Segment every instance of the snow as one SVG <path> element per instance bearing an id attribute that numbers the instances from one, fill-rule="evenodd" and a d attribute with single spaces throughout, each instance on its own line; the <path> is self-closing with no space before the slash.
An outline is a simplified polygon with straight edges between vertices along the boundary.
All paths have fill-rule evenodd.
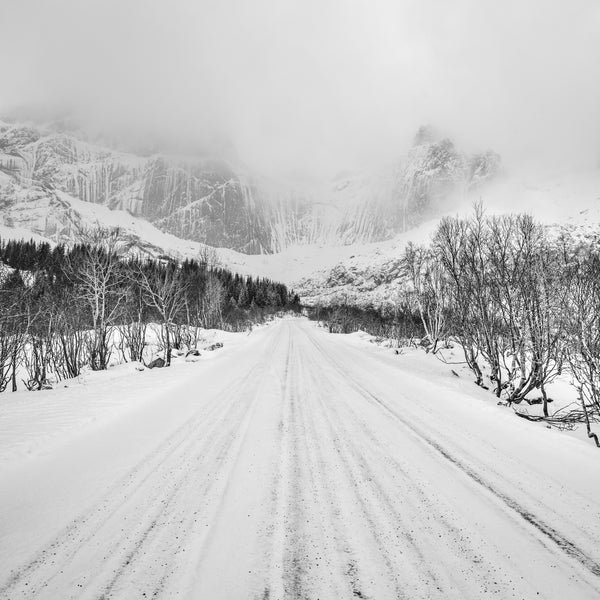
<path id="1" fill-rule="evenodd" d="M 32 240 L 39 243 L 48 242 L 49 240 L 43 236 L 28 229 L 23 227 L 12 227 L 2 223 L 0 223 L 0 239 L 5 240 Z"/>
<path id="2" fill-rule="evenodd" d="M 480 598 L 494 595 L 502 598 L 597 599 L 600 593 L 600 481 L 596 476 L 599 451 L 590 443 L 523 421 L 488 400 L 490 395 L 422 352 L 396 353 L 370 343 L 366 334 L 332 335 L 302 319 L 283 319 L 235 339 L 208 360 L 153 372 L 119 369 L 77 388 L 90 410 L 101 390 L 121 398 L 128 408 L 106 409 L 111 414 L 51 441 L 42 432 L 53 428 L 51 410 L 19 409 L 19 402 L 3 405 L 3 414 L 11 423 L 0 431 L 0 453 L 11 452 L 0 472 L 0 597 L 79 598 L 115 597 L 256 598 Z M 52 402 L 60 414 L 54 422 L 83 420 L 75 410 L 75 392 L 67 388 L 29 395 L 38 405 Z M 27 428 L 34 453 L 27 458 L 14 450 L 13 425 Z"/>
<path id="3" fill-rule="evenodd" d="M 410 368 L 411 372 L 418 372 L 424 377 L 435 375 L 444 379 L 450 375 L 461 378 L 468 383 L 463 390 L 464 394 L 473 395 L 473 386 L 469 384 L 474 381 L 474 375 L 464 361 L 463 350 L 457 342 L 451 341 L 447 347 L 441 346 L 435 354 L 425 353 L 423 348 L 418 347 L 419 340 L 404 341 L 407 345 L 398 346 L 398 340 L 376 336 L 360 330 L 343 336 L 345 339 L 363 347 L 375 346 L 397 350 L 404 365 Z M 569 372 L 564 372 L 545 385 L 549 401 L 549 412 L 551 416 L 555 413 L 581 408 L 575 383 Z M 543 408 L 541 402 L 537 404 L 530 404 L 524 401 L 509 408 L 504 400 L 500 401 L 491 390 L 482 395 L 476 393 L 475 396 L 491 406 L 502 406 L 501 411 L 511 414 L 513 411 L 532 416 L 543 416 Z M 582 422 L 567 429 L 560 429 L 563 433 L 589 443 L 585 426 Z M 527 395 L 528 400 L 541 399 L 540 390 L 534 390 Z M 481 368 L 485 382 L 490 374 L 489 367 L 482 363 Z M 550 429 L 558 427 L 539 422 L 538 427 Z"/>
<path id="4" fill-rule="evenodd" d="M 0 285 L 3 285 L 8 278 L 14 271 L 15 270 L 11 268 L 4 264 L 5 263 L 0 262 Z"/>
<path id="5" fill-rule="evenodd" d="M 173 352 L 172 365 L 169 369 L 149 369 L 139 362 L 113 363 L 107 371 L 93 371 L 86 369 L 80 376 L 55 383 L 54 389 L 31 392 L 24 390 L 13 393 L 5 392 L 0 396 L 0 436 L 2 451 L 0 455 L 0 470 L 36 456 L 47 455 L 73 437 L 88 433 L 91 429 L 101 427 L 114 420 L 165 394 L 168 390 L 163 383 L 170 385 L 177 382 L 178 377 L 186 378 L 197 371 L 200 362 L 212 361 L 224 352 L 228 353 L 239 344 L 247 334 L 226 332 L 212 329 L 201 331 L 199 348 L 202 354 L 193 364 L 185 360 L 183 353 Z M 156 354 L 152 340 L 158 335 L 151 325 L 148 332 L 148 359 Z M 217 352 L 204 352 L 203 348 L 220 341 L 225 346 Z M 113 351 L 113 361 L 120 360 Z"/>
<path id="6" fill-rule="evenodd" d="M 319 251 L 304 249 L 304 258 L 301 249 L 293 259 L 296 264 L 307 266 L 302 270 L 294 267 L 289 259 L 285 262 L 277 256 L 267 259 L 281 277 L 296 289 L 306 304 L 331 304 L 348 302 L 361 306 L 380 306 L 396 302 L 399 290 L 398 272 L 402 256 L 407 243 L 428 244 L 440 218 L 435 218 L 388 241 L 345 247 L 343 251 L 324 248 Z M 569 228 L 575 237 L 591 239 L 600 235 L 600 169 L 582 171 L 569 171 L 528 175 L 515 173 L 481 189 L 479 199 L 488 214 L 518 213 L 528 212 L 545 225 Z M 439 216 L 468 216 L 473 212 L 472 198 Z M 286 271 L 286 264 L 293 266 Z"/>
<path id="7" fill-rule="evenodd" d="M 274 279 L 300 290 L 302 299 L 308 302 L 358 300 L 376 305 L 393 301 L 398 290 L 391 276 L 407 242 L 426 243 L 435 228 L 437 219 L 386 241 L 340 245 L 345 240 L 338 230 L 341 213 L 350 239 L 369 239 L 373 215 L 368 200 L 389 194 L 389 168 L 367 178 L 364 174 L 339 179 L 332 190 L 301 189 L 297 197 L 287 198 L 284 186 L 266 182 L 265 195 L 273 206 L 321 195 L 328 200 L 315 206 L 303 225 L 310 231 L 302 240 L 308 242 L 318 239 L 321 243 L 294 244 L 288 233 L 282 216 L 273 217 L 273 232 L 284 251 L 270 255 L 246 255 L 223 247 L 215 250 L 222 264 L 238 273 Z M 64 192 L 57 192 L 58 202 L 52 201 L 38 190 L 19 188 L 13 192 L 20 200 L 0 221 L 0 235 L 4 238 L 42 238 L 29 231 L 45 232 L 56 241 L 71 239 L 78 228 L 96 224 L 121 228 L 126 236 L 152 255 L 169 254 L 180 259 L 198 257 L 207 246 L 165 233 L 143 219 L 134 216 L 125 210 L 114 210 L 104 205 L 84 201 Z M 476 196 L 490 213 L 529 211 L 546 224 L 566 224 L 584 231 L 597 230 L 600 219 L 600 170 L 596 169 L 543 173 L 521 172 L 517 170 L 477 190 Z M 108 153 L 116 160 L 135 170 L 141 158 L 74 140 L 82 159 L 93 160 Z M 448 198 L 446 215 L 470 214 L 474 195 L 466 195 L 459 206 Z M 130 206 L 132 190 L 128 188 L 120 191 L 121 200 L 115 204 L 124 208 Z M 337 188 L 348 186 L 343 202 L 330 200 Z M 339 273 L 345 276 L 349 271 L 353 280 L 341 283 L 336 279 Z M 63 169 L 72 169 L 74 165 L 61 163 Z M 13 181 L 0 173 L 0 180 Z M 418 155 L 424 148 L 413 150 Z M 385 281 L 378 282 L 382 273 Z"/>
<path id="8" fill-rule="evenodd" d="M 486 209 L 493 213 L 510 212 L 528 212 L 547 225 L 562 224 L 583 225 L 593 223 L 598 223 L 600 215 L 600 168 L 591 169 L 571 169 L 555 170 L 551 172 L 517 171 L 512 175 L 486 188 L 482 193 L 481 199 Z"/>

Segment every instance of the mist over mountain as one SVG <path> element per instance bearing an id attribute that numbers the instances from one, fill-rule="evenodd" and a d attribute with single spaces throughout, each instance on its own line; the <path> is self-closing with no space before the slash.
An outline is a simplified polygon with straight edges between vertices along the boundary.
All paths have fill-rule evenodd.
<path id="1" fill-rule="evenodd" d="M 4 174 L 0 184 L 0 202 L 4 223 L 29 228 L 49 237 L 69 237 L 69 220 L 55 200 L 58 193 L 115 210 L 122 210 L 148 221 L 161 230 L 181 238 L 252 254 L 279 252 L 290 246 L 312 244 L 340 245 L 378 241 L 389 238 L 445 211 L 496 177 L 501 172 L 500 157 L 492 151 L 469 155 L 457 149 L 450 139 L 438 136 L 430 127 L 422 127 L 416 135 L 413 147 L 395 163 L 369 172 L 350 173 L 319 184 L 305 184 L 269 178 L 222 157 L 205 155 L 185 156 L 162 153 L 139 154 L 106 145 L 111 141 L 92 136 L 67 119 L 43 124 L 4 123 L 0 127 L 0 166 Z"/>
<path id="2" fill-rule="evenodd" d="M 335 271 L 309 280 L 305 288 L 311 293 L 318 278 L 326 286 L 363 277 L 362 252 L 373 262 L 369 244 L 395 255 L 378 268 L 393 285 L 394 257 L 401 252 L 403 234 L 417 235 L 442 215 L 466 210 L 481 199 L 490 212 L 528 211 L 547 220 L 570 219 L 577 210 L 592 210 L 597 198 L 600 151 L 600 86 L 594 77 L 600 54 L 600 7 L 592 0 L 575 0 L 566 6 L 534 0 L 525 4 L 512 0 L 500 4 L 476 0 L 340 2 L 207 1 L 69 0 L 0 0 L 0 55 L 4 56 L 0 105 L 0 224 L 7 232 L 35 233 L 46 239 L 69 241 L 95 222 L 126 228 L 134 243 L 157 254 L 175 246 L 184 254 L 202 243 L 235 251 L 235 268 L 290 281 L 303 278 L 326 262 Z M 383 275 L 368 270 L 365 280 L 377 283 Z"/>
<path id="3" fill-rule="evenodd" d="M 576 0 L 568 3 L 462 0 L 450 3 L 433 0 L 407 1 L 307 2 L 175 0 L 168 2 L 137 0 L 3 0 L 0 4 L 0 54 L 4 59 L 0 97 L 0 114 L 23 105 L 57 113 L 74 114 L 90 128 L 124 138 L 169 140 L 172 147 L 213 149 L 221 157 L 220 147 L 228 144 L 250 169 L 276 177 L 327 180 L 340 170 L 374 169 L 401 156 L 418 127 L 424 123 L 436 124 L 467 154 L 492 147 L 512 170 L 518 165 L 597 164 L 600 159 L 600 124 L 597 117 L 600 89 L 595 77 L 600 53 L 600 6 L 593 0 Z M 153 153 L 166 150 L 151 143 Z"/>

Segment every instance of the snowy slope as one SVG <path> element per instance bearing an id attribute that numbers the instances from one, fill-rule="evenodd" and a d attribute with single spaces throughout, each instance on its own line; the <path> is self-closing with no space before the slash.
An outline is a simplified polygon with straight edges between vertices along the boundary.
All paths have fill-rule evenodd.
<path id="1" fill-rule="evenodd" d="M 355 304 L 377 306 L 395 301 L 399 287 L 398 275 L 401 256 L 407 242 L 427 243 L 439 219 L 431 219 L 420 226 L 386 241 L 347 245 L 307 244 L 290 246 L 275 254 L 247 255 L 223 247 L 215 250 L 221 263 L 236 272 L 275 279 L 290 285 L 299 291 L 304 302 L 310 304 L 348 301 Z M 23 227 L 13 227 L 0 224 L 0 237 L 6 239 L 28 239 L 66 241 L 73 239 L 79 229 L 96 223 L 110 227 L 119 227 L 133 245 L 153 256 L 166 254 L 179 258 L 196 258 L 206 250 L 204 245 L 163 232 L 147 221 L 124 211 L 112 210 L 105 206 L 82 201 L 65 193 L 56 193 L 53 200 L 45 199 L 39 206 L 39 212 L 28 210 L 29 220 L 22 220 Z M 486 210 L 493 213 L 528 211 L 547 224 L 569 228 L 574 236 L 583 238 L 598 237 L 600 228 L 600 173 L 557 175 L 552 179 L 542 180 L 508 177 L 479 195 Z M 447 214 L 468 214 L 473 208 L 466 201 Z M 61 222 L 60 230 L 51 224 Z"/>
<path id="2" fill-rule="evenodd" d="M 27 216 L 20 221 L 21 226 L 14 226 L 13 218 L 5 218 L 5 224 L 0 223 L 0 239 L 9 240 L 32 239 L 38 242 L 59 243 L 69 243 L 77 239 L 78 235 L 87 228 L 97 226 L 119 229 L 124 239 L 128 241 L 133 249 L 153 257 L 168 255 L 180 260 L 188 258 L 197 259 L 213 251 L 219 263 L 243 274 L 254 274 L 252 258 L 226 248 L 216 249 L 201 243 L 179 238 L 171 234 L 163 232 L 147 221 L 122 210 L 112 210 L 105 206 L 87 203 L 62 192 L 53 192 L 37 205 L 34 211 L 30 205 Z M 263 273 L 259 273 L 264 276 L 268 276 L 268 269 Z M 260 263 L 258 255 L 255 262 Z"/>
<path id="3" fill-rule="evenodd" d="M 427 244 L 436 228 L 439 218 L 435 218 L 388 241 L 369 245 L 357 246 L 340 259 L 324 250 L 322 259 L 310 274 L 303 272 L 298 279 L 292 282 L 305 303 L 312 304 L 350 303 L 361 306 L 373 306 L 377 307 L 396 302 L 401 284 L 401 259 L 406 243 Z M 600 241 L 600 170 L 582 172 L 554 173 L 550 175 L 537 175 L 505 177 L 479 191 L 478 199 L 488 214 L 498 214 L 527 212 L 554 231 L 567 230 L 574 239 Z M 473 211 L 473 204 L 464 201 L 445 214 L 449 216 L 467 216 Z"/>

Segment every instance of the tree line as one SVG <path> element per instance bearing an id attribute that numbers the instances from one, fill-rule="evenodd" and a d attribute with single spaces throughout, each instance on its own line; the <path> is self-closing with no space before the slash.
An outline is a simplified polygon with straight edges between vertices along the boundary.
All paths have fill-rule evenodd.
<path id="1" fill-rule="evenodd" d="M 197 258 L 179 263 L 165 256 L 157 259 L 142 258 L 122 239 L 119 231 L 100 228 L 84 232 L 77 244 L 70 246 L 24 241 L 0 241 L 0 392 L 10 387 L 14 392 L 21 383 L 29 389 L 43 389 L 51 379 L 59 380 L 78 376 L 86 365 L 95 370 L 105 370 L 116 352 L 121 360 L 141 361 L 147 344 L 148 328 L 152 322 L 158 325 L 160 348 L 164 354 L 166 366 L 170 365 L 173 349 L 197 346 L 200 327 L 241 330 L 275 312 L 283 310 L 299 310 L 300 299 L 284 285 L 267 279 L 241 276 L 219 266 L 215 253 L 207 251 Z"/>
<path id="2" fill-rule="evenodd" d="M 580 241 L 565 231 L 557 233 L 538 223 L 529 215 L 486 216 L 480 206 L 470 218 L 445 218 L 440 222 L 430 244 L 426 246 L 408 245 L 403 259 L 408 283 L 403 296 L 419 315 L 430 348 L 435 352 L 450 339 L 460 342 L 466 362 L 479 386 L 492 389 L 498 398 L 504 398 L 509 404 L 520 403 L 534 393 L 541 395 L 544 418 L 560 423 L 586 422 L 589 436 L 598 441 L 590 429 L 590 423 L 600 420 L 600 256 L 596 240 Z M 571 374 L 580 401 L 559 414 L 549 415 L 547 385 L 566 370 Z"/>
<path id="3" fill-rule="evenodd" d="M 398 346 L 420 339 L 425 335 L 419 313 L 412 306 L 407 303 L 388 304 L 380 307 L 369 306 L 365 307 L 358 307 L 347 302 L 342 301 L 327 306 L 319 305 L 303 308 L 309 319 L 321 322 L 325 325 L 330 333 L 341 333 L 346 334 L 358 331 L 364 331 L 378 337 L 394 340 Z"/>

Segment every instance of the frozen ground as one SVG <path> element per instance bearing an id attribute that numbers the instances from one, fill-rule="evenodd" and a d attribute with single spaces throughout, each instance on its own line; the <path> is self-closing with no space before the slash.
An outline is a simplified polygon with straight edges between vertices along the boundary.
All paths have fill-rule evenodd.
<path id="1" fill-rule="evenodd" d="M 478 598 L 597 599 L 600 595 L 600 522 L 598 452 L 590 443 L 522 421 L 493 403 L 466 378 L 452 376 L 448 367 L 431 368 L 416 356 L 399 356 L 354 337 L 330 335 L 303 320 L 286 319 L 257 330 L 202 363 L 81 385 L 81 399 L 104 396 L 111 389 L 127 406 L 81 431 L 71 427 L 59 440 L 43 441 L 29 457 L 16 452 L 0 468 L 0 598 L 209 598 L 213 599 Z M 33 438 L 48 417 L 31 410 L 27 414 Z M 0 433 L 0 453 L 15 446 L 9 426 Z M 46 393 L 49 401 L 72 403 L 68 389 Z M 18 423 L 23 417 L 8 406 L 5 417 Z"/>

